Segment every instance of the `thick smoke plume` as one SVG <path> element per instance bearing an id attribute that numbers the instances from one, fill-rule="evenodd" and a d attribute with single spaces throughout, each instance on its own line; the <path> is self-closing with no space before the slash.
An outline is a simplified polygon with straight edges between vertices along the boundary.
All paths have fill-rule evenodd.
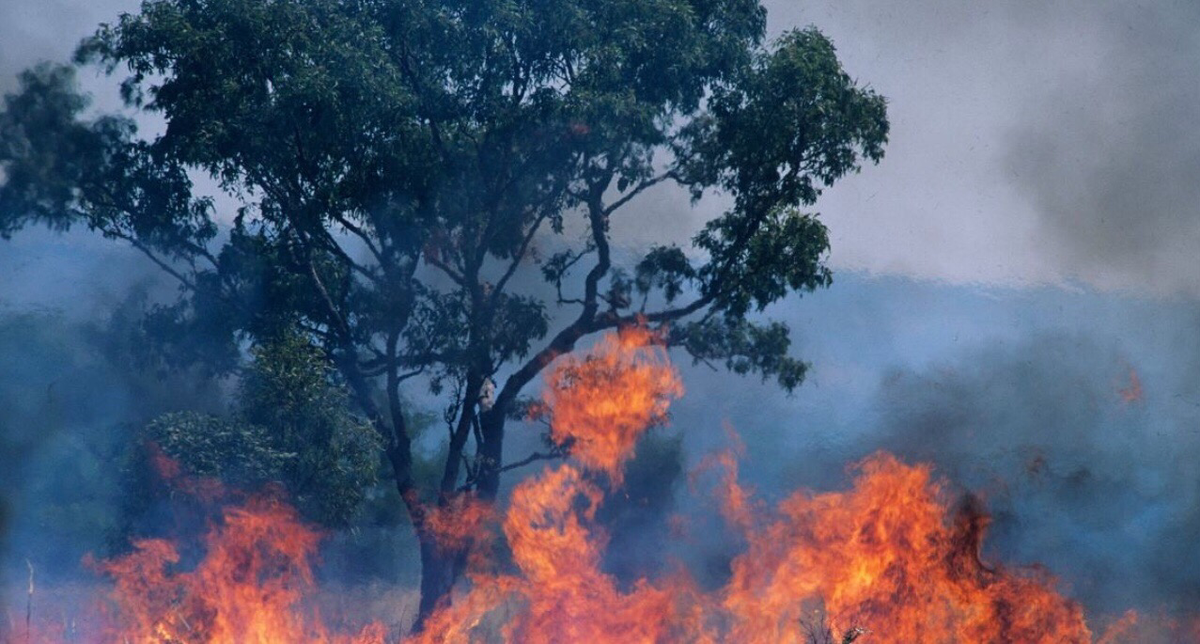
<path id="1" fill-rule="evenodd" d="M 1189 535 L 1200 534 L 1197 469 L 1194 456 L 1200 448 L 1200 409 L 1174 391 L 1169 373 L 1140 376 L 1118 347 L 1086 336 L 1059 334 L 1034 335 L 1013 345 L 979 348 L 945 363 L 923 370 L 896 370 L 884 378 L 880 398 L 882 425 L 871 443 L 907 457 L 936 463 L 940 471 L 961 485 L 983 491 L 996 516 L 997 555 L 1018 560 L 1050 561 L 1071 583 L 1073 593 L 1095 608 L 1112 612 L 1127 607 L 1189 609 L 1200 595 L 1200 563 Z"/>

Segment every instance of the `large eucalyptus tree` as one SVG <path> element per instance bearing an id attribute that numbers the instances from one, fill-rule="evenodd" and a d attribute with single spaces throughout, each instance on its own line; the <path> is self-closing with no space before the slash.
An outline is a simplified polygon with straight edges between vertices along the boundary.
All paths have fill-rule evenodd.
<path id="1" fill-rule="evenodd" d="M 43 66 L 26 72 L 0 114 L 0 234 L 9 235 L 28 225 L 83 226 L 135 246 L 181 285 L 179 301 L 151 310 L 147 325 L 172 331 L 172 355 L 232 368 L 247 345 L 297 331 L 320 349 L 382 439 L 393 476 L 422 546 L 422 617 L 444 598 L 460 571 L 464 555 L 435 547 L 425 517 L 468 493 L 488 503 L 496 497 L 501 473 L 526 459 L 504 453 L 505 423 L 521 410 L 521 394 L 543 368 L 591 334 L 633 323 L 669 326 L 668 341 L 694 357 L 797 387 L 806 365 L 789 354 L 788 327 L 746 317 L 793 292 L 828 286 L 827 234 L 818 218 L 799 209 L 813 204 L 824 186 L 882 156 L 888 130 L 884 99 L 845 74 L 828 39 L 812 28 L 765 39 L 765 11 L 758 0 L 144 0 L 140 11 L 103 26 L 79 47 L 75 65 L 98 65 L 118 78 L 127 107 L 161 117 L 165 128 L 143 136 L 128 117 L 90 115 L 69 67 Z M 721 191 L 729 208 L 682 245 L 657 246 L 623 266 L 615 258 L 610 223 L 620 217 L 663 216 L 638 208 L 647 189 L 673 183 L 699 201 Z M 449 430 L 441 480 L 427 491 L 415 482 L 404 390 L 408 381 L 426 383 L 447 402 Z M 559 294 L 546 300 L 516 287 L 526 272 L 539 273 Z M 227 197 L 213 201 L 192 185 L 202 174 L 213 177 Z"/>

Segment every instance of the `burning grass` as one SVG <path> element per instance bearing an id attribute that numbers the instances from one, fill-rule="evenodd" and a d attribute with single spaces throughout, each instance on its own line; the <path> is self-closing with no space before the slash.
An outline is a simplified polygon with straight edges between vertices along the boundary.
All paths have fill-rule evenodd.
<path id="1" fill-rule="evenodd" d="M 502 514 L 471 504 L 463 509 L 470 521 L 439 517 L 452 547 L 472 547 L 466 585 L 428 621 L 426 631 L 407 640 L 414 643 L 733 642 L 749 644 L 787 642 L 950 643 L 954 642 L 1093 643 L 1136 641 L 1157 629 L 1180 639 L 1189 625 L 1147 624 L 1131 613 L 1099 634 L 1090 627 L 1079 604 L 1060 593 L 1052 576 L 1039 568 L 1011 568 L 985 562 L 980 553 L 989 518 L 972 497 L 954 501 L 927 465 L 910 465 L 882 452 L 857 464 L 852 485 L 845 492 L 797 492 L 770 508 L 739 484 L 735 451 L 713 455 L 703 467 L 719 474 L 714 488 L 725 518 L 747 544 L 732 563 L 729 581 L 717 590 L 704 591 L 685 571 L 623 587 L 600 567 L 608 538 L 594 519 L 607 494 L 621 489 L 620 471 L 646 427 L 664 418 L 670 401 L 682 393 L 678 376 L 651 333 L 637 328 L 604 339 L 588 356 L 562 359 L 548 377 L 543 410 L 552 419 L 554 440 L 569 448 L 572 458 L 518 484 Z M 193 566 L 180 566 L 177 546 L 165 540 L 140 541 L 129 555 L 94 566 L 112 582 L 87 627 L 55 630 L 52 623 L 27 632 L 10 620 L 10 641 L 37 643 L 76 641 L 149 644 L 318 642 L 364 644 L 398 641 L 406 618 L 350 625 L 345 618 L 325 619 L 311 565 L 320 535 L 300 523 L 294 510 L 278 500 L 257 497 L 227 507 L 203 539 L 203 557 Z M 502 567 L 493 555 L 497 526 L 512 558 Z"/>

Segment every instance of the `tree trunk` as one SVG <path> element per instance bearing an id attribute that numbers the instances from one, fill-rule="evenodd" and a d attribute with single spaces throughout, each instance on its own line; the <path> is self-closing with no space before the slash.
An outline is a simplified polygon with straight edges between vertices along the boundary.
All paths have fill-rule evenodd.
<path id="1" fill-rule="evenodd" d="M 417 616 L 412 630 L 417 633 L 423 630 L 428 620 L 436 610 L 450 602 L 450 594 L 454 585 L 462 574 L 465 566 L 467 550 L 449 550 L 435 540 L 428 531 L 419 529 L 417 533 L 420 547 L 421 572 L 420 597 Z"/>
<path id="2" fill-rule="evenodd" d="M 454 564 L 451 558 L 439 548 L 432 538 L 419 536 L 421 569 L 420 586 L 420 598 L 417 616 L 413 628 L 414 633 L 422 631 L 427 620 L 439 606 L 449 602 L 449 594 L 455 582 Z"/>
<path id="3" fill-rule="evenodd" d="M 413 632 L 420 632 L 425 626 L 428 619 L 437 608 L 450 601 L 449 595 L 453 587 L 465 570 L 469 547 L 457 550 L 448 550 L 435 539 L 428 531 L 418 527 L 417 534 L 420 546 L 421 566 L 420 602 Z M 481 431 L 484 437 L 481 453 L 484 462 L 476 486 L 476 499 L 488 503 L 495 503 L 499 487 L 502 443 L 505 415 L 496 407 L 480 415 Z M 444 506 L 440 511 L 449 511 Z"/>
<path id="4" fill-rule="evenodd" d="M 504 428 L 506 417 L 505 410 L 499 404 L 481 415 L 480 425 L 483 442 L 481 449 L 482 462 L 476 488 L 479 499 L 489 503 L 494 501 L 498 493 L 500 477 L 500 470 L 502 464 Z"/>

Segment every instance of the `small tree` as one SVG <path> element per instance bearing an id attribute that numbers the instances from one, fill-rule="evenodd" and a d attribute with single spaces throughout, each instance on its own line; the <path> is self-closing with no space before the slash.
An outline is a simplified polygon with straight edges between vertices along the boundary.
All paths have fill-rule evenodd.
<path id="1" fill-rule="evenodd" d="M 379 437 L 367 423 L 351 415 L 344 392 L 329 378 L 328 365 L 320 351 L 298 335 L 286 334 L 255 348 L 253 357 L 240 382 L 235 413 L 227 418 L 185 411 L 165 414 L 148 423 L 141 435 L 147 446 L 180 463 L 189 474 L 216 478 L 249 490 L 270 482 L 279 482 L 308 521 L 339 528 L 349 523 L 363 501 L 368 488 L 376 483 Z M 136 492 L 127 510 L 137 514 L 140 498 Z M 148 464 L 135 465 L 135 481 Z M 146 449 L 137 449 L 137 454 L 146 455 Z"/>
<path id="2" fill-rule="evenodd" d="M 424 521 L 432 505 L 448 506 L 461 493 L 494 500 L 504 470 L 505 423 L 520 410 L 520 394 L 548 364 L 591 334 L 629 324 L 671 325 L 669 341 L 698 359 L 776 379 L 789 390 L 802 382 L 806 364 L 788 354 L 788 327 L 745 318 L 790 293 L 828 286 L 826 228 L 799 208 L 814 203 L 822 187 L 882 156 L 888 128 L 884 100 L 843 72 L 830 42 L 814 29 L 792 31 L 764 45 L 765 11 L 757 0 L 144 0 L 140 11 L 103 27 L 78 50 L 77 60 L 127 72 L 121 90 L 130 108 L 160 115 L 167 125 L 159 135 L 140 139 L 131 121 L 114 115 L 88 119 L 67 67 L 43 67 L 27 72 L 0 119 L 0 234 L 39 222 L 61 230 L 78 223 L 135 246 L 182 285 L 179 303 L 153 311 L 152 326 L 174 330 L 175 347 L 231 369 L 239 342 L 258 343 L 285 328 L 300 329 L 339 373 L 357 406 L 378 432 L 422 547 L 422 618 L 445 596 L 464 563 L 463 553 L 436 547 Z M 687 251 L 676 245 L 657 246 L 627 266 L 614 265 L 610 224 L 659 183 L 681 186 L 697 201 L 716 190 L 732 197 L 728 211 L 705 224 Z M 442 476 L 434 490 L 417 489 L 401 387 L 419 376 L 446 399 L 450 427 Z M 223 228 L 213 202 L 192 190 L 194 172 L 209 173 L 238 204 Z M 558 291 L 548 302 L 514 286 L 532 263 Z M 495 380 L 500 388 L 480 404 L 481 393 Z"/>

